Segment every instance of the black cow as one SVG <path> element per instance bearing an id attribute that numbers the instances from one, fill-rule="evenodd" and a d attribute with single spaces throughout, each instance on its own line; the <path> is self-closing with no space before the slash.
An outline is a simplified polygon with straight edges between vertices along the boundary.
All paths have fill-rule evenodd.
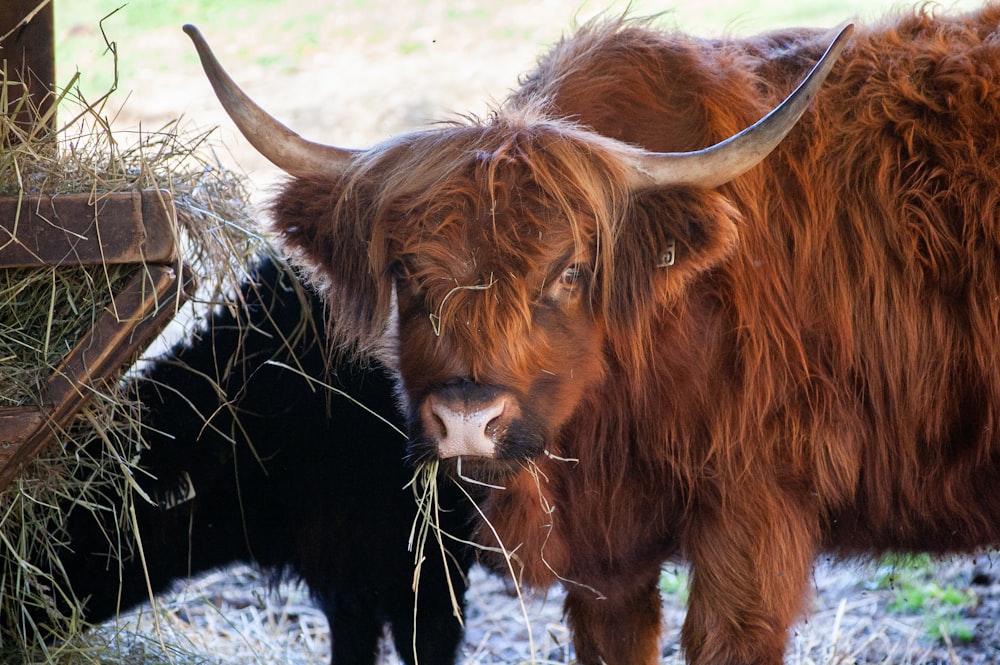
<path id="1" fill-rule="evenodd" d="M 160 505 L 138 499 L 134 502 L 146 561 L 154 590 L 165 590 L 173 580 L 241 560 L 302 578 L 325 613 L 333 634 L 332 662 L 337 665 L 373 664 L 384 624 L 389 623 L 398 652 L 407 663 L 447 665 L 454 662 L 462 631 L 453 609 L 439 546 L 428 544 L 419 580 L 418 606 L 414 612 L 414 556 L 407 546 L 417 507 L 409 483 L 413 471 L 404 461 L 406 438 L 389 423 L 399 423 L 393 384 L 381 367 L 359 368 L 329 352 L 322 306 L 273 260 L 263 260 L 240 293 L 247 307 L 221 308 L 186 342 L 179 344 L 136 379 L 146 448 L 140 452 L 139 464 L 150 476 L 138 476 L 139 486 Z M 105 527 L 87 510 L 72 510 L 67 525 L 72 547 L 60 558 L 77 597 L 84 601 L 87 621 L 100 621 L 148 597 L 143 567 L 138 554 L 121 562 L 120 607 L 117 562 L 109 557 Z M 442 529 L 467 539 L 469 512 L 457 487 L 440 481 Z M 454 541 L 446 541 L 454 593 L 462 603 L 471 553 Z"/>

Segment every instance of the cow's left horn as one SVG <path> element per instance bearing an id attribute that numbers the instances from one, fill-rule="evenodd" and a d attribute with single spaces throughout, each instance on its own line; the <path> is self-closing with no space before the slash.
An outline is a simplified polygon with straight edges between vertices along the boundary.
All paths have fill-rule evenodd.
<path id="1" fill-rule="evenodd" d="M 853 32 L 853 24 L 846 24 L 840 30 L 824 54 L 797 88 L 778 106 L 756 123 L 722 142 L 699 151 L 680 153 L 644 153 L 638 161 L 631 184 L 634 189 L 671 185 L 688 185 L 706 188 L 713 188 L 729 182 L 762 161 L 793 128 L 817 93 Z"/>
<path id="2" fill-rule="evenodd" d="M 343 172 L 358 151 L 319 144 L 306 140 L 275 119 L 249 98 L 224 70 L 198 29 L 190 24 L 182 27 L 194 43 L 207 76 L 221 104 L 244 136 L 264 157 L 283 170 L 295 176 L 322 175 L 338 176 Z"/>

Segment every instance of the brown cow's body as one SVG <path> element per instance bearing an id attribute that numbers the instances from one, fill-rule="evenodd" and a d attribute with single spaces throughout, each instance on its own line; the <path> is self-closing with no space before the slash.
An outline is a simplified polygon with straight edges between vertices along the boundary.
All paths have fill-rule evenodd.
<path id="1" fill-rule="evenodd" d="M 660 565 L 671 556 L 690 560 L 693 577 L 682 645 L 692 663 L 780 664 L 789 626 L 803 610 L 814 558 L 824 550 L 851 557 L 890 550 L 956 551 L 1000 542 L 1000 7 L 937 19 L 918 13 L 859 30 L 804 119 L 763 164 L 715 190 L 687 187 L 636 188 L 626 183 L 631 152 L 584 129 L 659 152 L 696 150 L 732 135 L 774 107 L 822 53 L 829 36 L 811 31 L 783 32 L 748 40 L 706 41 L 651 31 L 640 25 L 589 26 L 557 47 L 493 118 L 403 137 L 358 156 L 342 178 L 297 177 L 274 205 L 277 228 L 326 283 L 342 339 L 381 354 L 400 374 L 418 456 L 461 456 L 465 472 L 505 487 L 492 491 L 484 511 L 526 582 L 537 586 L 563 581 L 579 659 L 588 665 L 654 663 L 658 657 Z M 449 440 L 455 413 L 484 418 L 487 441 Z M 662 259 L 676 246 L 675 264 Z"/>

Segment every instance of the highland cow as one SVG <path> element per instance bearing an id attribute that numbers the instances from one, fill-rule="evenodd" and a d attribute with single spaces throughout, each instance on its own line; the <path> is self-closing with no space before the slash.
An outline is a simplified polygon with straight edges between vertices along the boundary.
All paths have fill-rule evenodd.
<path id="1" fill-rule="evenodd" d="M 593 22 L 558 44 L 487 119 L 467 119 L 394 138 L 366 151 L 306 142 L 265 113 L 236 88 L 192 28 L 206 71 L 227 111 L 254 146 L 293 177 L 273 202 L 274 229 L 322 284 L 333 312 L 335 338 L 381 358 L 397 375 L 408 412 L 412 453 L 491 484 L 480 539 L 503 541 L 525 583 L 540 586 L 562 581 L 578 660 L 587 665 L 657 663 L 661 613 L 656 582 L 665 559 L 685 558 L 693 571 L 681 646 L 695 665 L 780 665 L 790 625 L 804 612 L 816 555 L 868 556 L 890 551 L 960 552 L 1000 543 L 1000 43 L 1000 6 L 990 4 L 969 14 L 935 16 L 925 8 L 835 35 L 812 29 L 783 30 L 749 38 L 698 39 L 630 20 Z"/>

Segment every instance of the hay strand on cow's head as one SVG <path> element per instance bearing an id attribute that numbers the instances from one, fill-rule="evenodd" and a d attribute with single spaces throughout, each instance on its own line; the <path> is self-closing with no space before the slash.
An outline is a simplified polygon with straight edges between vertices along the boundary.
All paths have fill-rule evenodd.
<path id="1" fill-rule="evenodd" d="M 9 486 L 0 490 L 0 617 L 0 663 L 8 657 L 18 662 L 108 662 L 108 644 L 89 644 L 79 638 L 83 626 L 80 600 L 74 597 L 58 558 L 70 539 L 63 527 L 71 510 L 115 517 L 100 521 L 117 527 L 106 535 L 109 571 L 117 558 L 133 554 L 136 547 L 130 515 L 131 502 L 148 500 L 137 487 L 133 459 L 141 443 L 137 407 L 123 382 L 96 389 L 89 402 Z M 92 105 L 72 91 L 62 93 L 60 112 L 74 119 L 53 136 L 40 136 L 0 114 L 0 195 L 17 196 L 87 193 L 96 201 L 109 193 L 157 190 L 169 192 L 177 213 L 177 245 L 183 260 L 200 282 L 196 303 L 186 306 L 190 315 L 237 292 L 250 258 L 266 248 L 249 218 L 246 192 L 241 178 L 219 166 L 213 154 L 209 131 L 191 130 L 174 121 L 152 132 L 113 132 L 104 115 L 105 97 Z M 99 312 L 108 307 L 123 283 L 146 268 L 140 264 L 0 269 L 0 407 L 36 405 L 43 385 L 67 351 L 90 329 Z M 162 658 L 144 650 L 145 657 L 132 662 L 184 662 L 170 646 L 161 644 Z M 45 633 L 37 631 L 40 617 L 48 627 Z"/>

